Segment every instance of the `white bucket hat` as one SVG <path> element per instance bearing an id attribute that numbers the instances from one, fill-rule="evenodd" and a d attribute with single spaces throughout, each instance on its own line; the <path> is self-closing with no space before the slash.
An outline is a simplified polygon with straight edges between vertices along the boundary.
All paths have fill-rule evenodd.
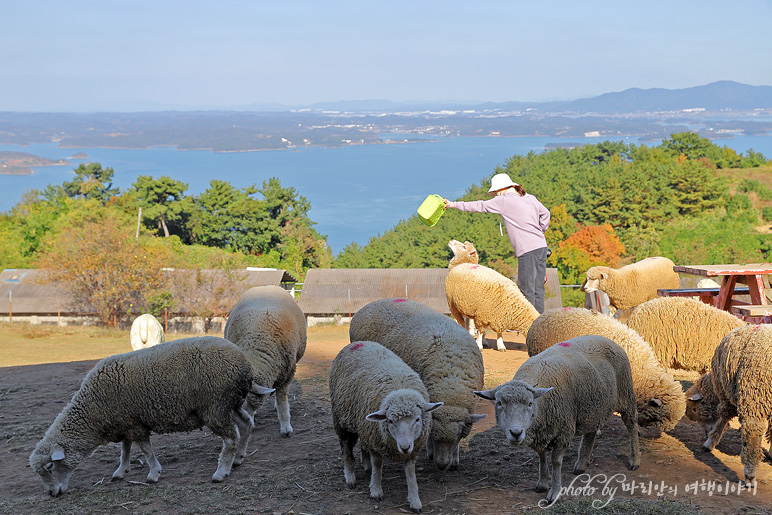
<path id="1" fill-rule="evenodd" d="M 505 173 L 495 174 L 491 179 L 491 186 L 487 193 L 492 194 L 500 190 L 511 187 L 518 186 L 518 184 L 513 182 L 509 176 Z"/>

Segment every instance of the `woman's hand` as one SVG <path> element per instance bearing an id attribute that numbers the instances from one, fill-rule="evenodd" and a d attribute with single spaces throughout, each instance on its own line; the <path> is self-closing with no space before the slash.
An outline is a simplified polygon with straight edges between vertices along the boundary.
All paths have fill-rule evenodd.
<path id="1" fill-rule="evenodd" d="M 449 200 L 447 198 L 443 198 L 444 205 L 444 209 L 447 209 L 448 207 Z"/>

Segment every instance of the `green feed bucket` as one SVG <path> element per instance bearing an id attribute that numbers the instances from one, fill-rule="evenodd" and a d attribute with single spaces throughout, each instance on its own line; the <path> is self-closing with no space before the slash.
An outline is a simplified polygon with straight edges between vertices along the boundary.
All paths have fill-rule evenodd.
<path id="1" fill-rule="evenodd" d="M 445 210 L 443 197 L 439 195 L 434 194 L 428 196 L 419 207 L 417 211 L 419 217 L 423 223 L 430 227 L 432 227 L 438 222 Z"/>

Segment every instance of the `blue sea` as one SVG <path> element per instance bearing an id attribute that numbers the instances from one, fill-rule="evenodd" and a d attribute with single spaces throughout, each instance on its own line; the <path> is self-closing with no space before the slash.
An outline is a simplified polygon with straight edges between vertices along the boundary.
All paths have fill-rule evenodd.
<path id="1" fill-rule="evenodd" d="M 84 162 L 97 162 L 114 170 L 114 185 L 124 189 L 130 186 L 139 175 L 167 176 L 188 183 L 187 195 L 201 194 L 213 179 L 222 179 L 240 188 L 256 184 L 259 188 L 269 177 L 278 177 L 283 187 L 291 187 L 308 199 L 312 207 L 309 214 L 319 232 L 325 235 L 334 255 L 353 241 L 364 246 L 369 240 L 415 214 L 417 208 L 427 195 L 436 194 L 453 199 L 463 195 L 468 187 L 489 177 L 497 166 L 502 166 L 512 155 L 542 152 L 547 144 L 566 144 L 559 139 L 546 137 L 491 138 L 449 137 L 438 140 L 414 143 L 348 146 L 341 148 L 299 148 L 295 150 L 219 153 L 208 151 L 179 151 L 172 147 L 158 147 L 141 150 L 90 148 L 59 149 L 55 143 L 35 144 L 29 146 L 0 145 L 0 150 L 24 152 L 52 159 L 68 159 L 69 165 L 34 168 L 34 174 L 22 176 L 0 175 L 0 212 L 7 211 L 20 201 L 24 192 L 71 180 L 74 168 Z M 718 145 L 725 145 L 742 154 L 750 148 L 772 159 L 772 135 L 766 136 L 743 136 L 713 141 Z M 571 138 L 570 143 L 596 143 L 609 138 Z M 81 152 L 87 153 L 88 159 L 74 159 L 70 157 Z M 625 143 L 638 143 L 637 138 L 628 138 Z"/>

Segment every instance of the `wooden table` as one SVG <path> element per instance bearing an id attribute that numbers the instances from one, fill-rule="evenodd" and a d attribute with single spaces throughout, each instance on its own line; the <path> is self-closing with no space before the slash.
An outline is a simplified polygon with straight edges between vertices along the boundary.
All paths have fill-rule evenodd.
<path id="1" fill-rule="evenodd" d="M 752 305 L 765 305 L 769 303 L 765 294 L 763 276 L 772 274 L 772 263 L 760 263 L 739 265 L 735 264 L 711 265 L 674 265 L 674 272 L 709 277 L 723 277 L 719 293 L 716 297 L 713 306 L 731 312 L 733 301 L 732 297 L 735 293 L 735 287 L 739 278 L 746 277 Z M 735 305 L 743 303 L 734 300 Z"/>

